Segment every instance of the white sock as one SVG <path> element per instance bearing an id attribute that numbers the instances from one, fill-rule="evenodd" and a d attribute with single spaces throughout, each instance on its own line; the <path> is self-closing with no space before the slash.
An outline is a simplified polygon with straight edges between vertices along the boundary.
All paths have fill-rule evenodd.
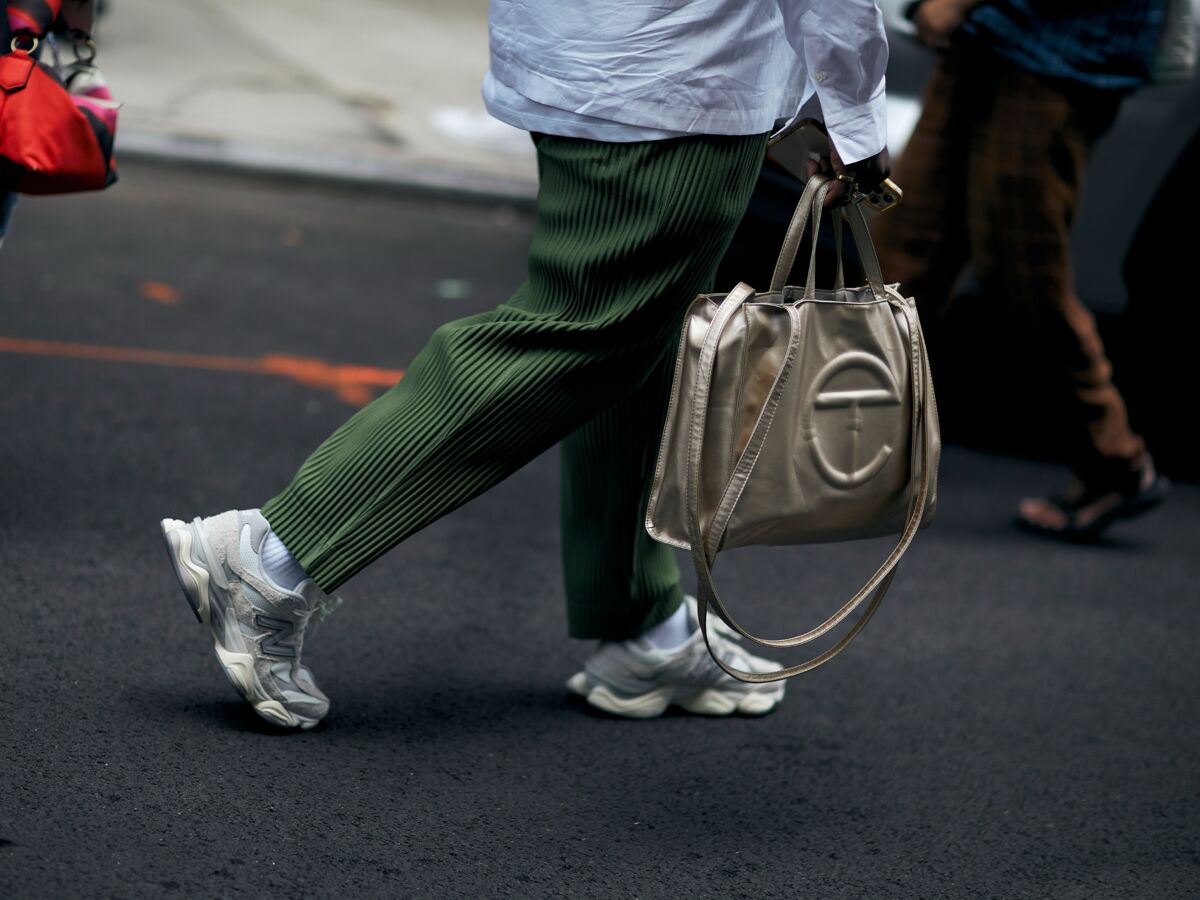
<path id="1" fill-rule="evenodd" d="M 309 577 L 282 541 L 273 531 L 269 531 L 263 542 L 260 553 L 264 569 L 271 580 L 285 589 L 294 590 L 302 582 Z"/>
<path id="2" fill-rule="evenodd" d="M 678 647 L 688 640 L 693 632 L 688 615 L 687 603 L 681 603 L 677 610 L 669 617 L 651 628 L 643 636 L 654 646 L 659 649 L 668 650 Z"/>

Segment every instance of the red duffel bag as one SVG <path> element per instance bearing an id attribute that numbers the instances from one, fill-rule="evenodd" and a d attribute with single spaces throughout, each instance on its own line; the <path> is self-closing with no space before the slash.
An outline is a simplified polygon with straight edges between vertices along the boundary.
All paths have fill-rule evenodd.
<path id="1" fill-rule="evenodd" d="M 8 0 L 6 20 L 0 28 L 0 160 L 0 189 L 29 194 L 52 194 L 103 189 L 117 180 L 112 156 L 116 105 L 94 94 L 72 94 L 52 69 L 38 62 L 33 55 L 59 13 L 62 0 Z M 90 60 L 79 65 L 90 67 Z"/>

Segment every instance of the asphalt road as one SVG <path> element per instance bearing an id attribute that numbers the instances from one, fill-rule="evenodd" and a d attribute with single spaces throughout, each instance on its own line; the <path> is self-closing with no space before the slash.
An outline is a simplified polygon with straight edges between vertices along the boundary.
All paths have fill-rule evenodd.
<path id="1" fill-rule="evenodd" d="M 335 706 L 315 732 L 280 737 L 238 703 L 170 575 L 156 521 L 262 503 L 377 381 L 404 367 L 436 323 L 498 303 L 522 277 L 530 221 L 511 212 L 129 166 L 108 195 L 26 202 L 0 261 L 0 898 L 286 896 L 762 898 L 847 897 L 1161 898 L 1195 896 L 1198 889 L 1200 631 L 1200 488 L 1180 486 L 1168 506 L 1096 547 L 1053 546 L 1017 534 L 1007 522 L 1017 496 L 1059 486 L 1054 467 L 950 447 L 944 460 L 940 522 L 918 540 L 881 612 L 852 649 L 830 666 L 791 684 L 785 704 L 768 719 L 620 721 L 593 714 L 567 698 L 562 685 L 589 648 L 565 639 L 556 526 L 557 460 L 551 451 L 484 496 L 416 536 L 348 585 L 346 606 L 319 630 L 306 655 Z M 762 631 L 792 633 L 854 588 L 882 554 L 878 544 L 729 553 L 718 574 L 730 600 Z"/>

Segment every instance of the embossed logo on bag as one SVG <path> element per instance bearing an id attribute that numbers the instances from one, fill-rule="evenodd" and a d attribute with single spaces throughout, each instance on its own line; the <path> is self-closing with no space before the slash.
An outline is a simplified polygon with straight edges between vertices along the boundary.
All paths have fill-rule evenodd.
<path id="1" fill-rule="evenodd" d="M 866 463 L 860 464 L 862 449 L 860 445 L 864 421 L 863 409 L 871 407 L 900 405 L 902 401 L 899 387 L 891 370 L 880 358 L 863 351 L 849 351 L 827 362 L 812 383 L 803 405 L 802 428 L 817 469 L 830 485 L 843 489 L 854 488 L 867 482 L 882 470 L 893 451 L 891 444 L 884 443 Z M 848 468 L 842 468 L 829 459 L 821 445 L 821 435 L 816 426 L 816 415 L 819 410 L 844 409 L 850 411 L 845 426 L 850 433 L 848 459 Z M 826 390 L 830 383 L 838 375 L 853 368 L 868 373 L 880 387 L 843 390 Z"/>

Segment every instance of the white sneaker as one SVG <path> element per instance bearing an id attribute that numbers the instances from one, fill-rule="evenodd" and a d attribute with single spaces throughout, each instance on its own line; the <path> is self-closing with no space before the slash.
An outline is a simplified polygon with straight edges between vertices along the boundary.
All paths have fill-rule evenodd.
<path id="1" fill-rule="evenodd" d="M 162 519 L 161 527 L 176 574 L 196 617 L 211 629 L 216 656 L 230 682 L 264 720 L 283 727 L 310 729 L 328 713 L 329 701 L 317 686 L 310 671 L 299 663 L 306 632 L 342 601 L 327 595 L 309 578 L 290 591 L 273 582 L 266 574 L 259 553 L 270 526 L 258 510 L 234 511 L 188 523 L 173 519 Z"/>
<path id="2" fill-rule="evenodd" d="M 633 718 L 652 718 L 660 715 L 673 704 L 691 713 L 716 716 L 733 714 L 762 715 L 771 711 L 784 696 L 785 683 L 751 684 L 730 677 L 712 660 L 699 630 L 695 598 L 685 597 L 693 633 L 681 646 L 664 651 L 643 637 L 621 642 L 602 642 L 581 671 L 566 682 L 569 690 L 586 698 L 589 704 L 612 714 Z M 714 615 L 709 617 L 709 635 L 713 650 L 728 665 L 758 673 L 778 671 L 781 665 L 749 654 L 726 625 Z"/>

